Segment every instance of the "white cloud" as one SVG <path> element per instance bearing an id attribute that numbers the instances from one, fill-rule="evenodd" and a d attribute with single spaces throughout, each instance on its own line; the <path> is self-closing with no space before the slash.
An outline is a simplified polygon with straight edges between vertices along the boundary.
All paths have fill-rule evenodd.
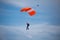
<path id="1" fill-rule="evenodd" d="M 2 2 L 13 5 L 21 7 L 32 6 L 33 6 L 37 3 L 33 1 L 35 0 L 30 1 L 32 0 L 2 0 Z"/>
<path id="2" fill-rule="evenodd" d="M 44 12 L 43 8 L 40 6 L 44 5 L 43 2 L 44 4 L 44 0 L 1 0 L 1 2 L 11 5 L 18 7 L 35 7 L 35 9 L 41 10 L 39 11 Z M 37 6 L 39 3 L 40 7 L 37 7 Z M 37 11 L 38 10 L 36 10 L 36 11 Z"/>
<path id="3" fill-rule="evenodd" d="M 31 39 L 35 37 L 37 37 L 38 38 L 38 36 L 40 37 L 49 36 L 50 35 L 50 33 L 57 34 L 57 33 L 60 33 L 59 30 L 60 30 L 60 27 L 59 26 L 49 25 L 50 24 L 44 23 L 44 24 L 36 24 L 36 25 L 31 25 L 29 30 L 26 30 L 24 26 L 20 26 L 20 27 L 14 27 L 14 26 L 0 26 L 3 27 L 4 29 L 6 29 L 7 32 L 7 30 L 17 34 L 17 35 L 22 35 L 23 36 L 24 35 L 25 37 L 27 37 Z M 37 36 L 37 35 L 39 35 Z"/>

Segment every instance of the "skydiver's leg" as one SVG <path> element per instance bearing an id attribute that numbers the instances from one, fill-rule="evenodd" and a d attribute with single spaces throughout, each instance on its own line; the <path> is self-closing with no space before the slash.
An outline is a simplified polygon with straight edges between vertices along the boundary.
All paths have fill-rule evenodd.
<path id="1" fill-rule="evenodd" d="M 29 30 L 29 26 L 28 27 L 27 25 L 26 30 Z"/>
<path id="2" fill-rule="evenodd" d="M 27 28 L 29 31 L 29 26 Z"/>

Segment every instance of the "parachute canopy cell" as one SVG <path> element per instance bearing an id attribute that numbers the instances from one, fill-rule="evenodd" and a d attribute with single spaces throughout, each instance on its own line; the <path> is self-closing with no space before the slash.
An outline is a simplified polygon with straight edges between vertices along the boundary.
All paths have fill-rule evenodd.
<path id="1" fill-rule="evenodd" d="M 36 14 L 36 11 L 29 7 L 24 7 L 26 8 L 23 8 L 19 11 L 24 12 L 28 12 L 29 15 L 32 16 Z"/>

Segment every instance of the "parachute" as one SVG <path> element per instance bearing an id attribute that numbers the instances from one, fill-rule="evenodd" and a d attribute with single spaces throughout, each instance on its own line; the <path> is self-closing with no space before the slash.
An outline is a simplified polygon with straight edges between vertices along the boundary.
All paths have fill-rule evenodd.
<path id="1" fill-rule="evenodd" d="M 26 8 L 23 8 L 19 11 L 24 12 L 28 12 L 29 15 L 32 16 L 36 14 L 36 11 L 33 9 L 29 7 L 24 7 Z"/>

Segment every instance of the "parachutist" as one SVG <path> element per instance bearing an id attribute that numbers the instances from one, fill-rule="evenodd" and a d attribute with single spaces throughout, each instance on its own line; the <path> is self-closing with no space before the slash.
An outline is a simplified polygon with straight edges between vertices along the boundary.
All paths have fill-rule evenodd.
<path id="1" fill-rule="evenodd" d="M 30 24 L 28 22 L 27 25 L 26 30 L 30 30 L 29 29 Z"/>

